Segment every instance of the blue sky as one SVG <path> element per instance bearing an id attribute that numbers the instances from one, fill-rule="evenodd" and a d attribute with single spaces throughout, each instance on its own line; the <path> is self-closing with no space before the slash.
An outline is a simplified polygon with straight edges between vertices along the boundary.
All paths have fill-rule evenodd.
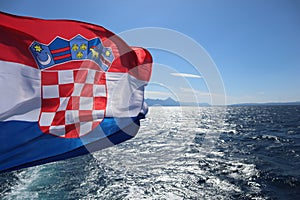
<path id="1" fill-rule="evenodd" d="M 117 34 L 136 28 L 151 27 L 160 27 L 176 31 L 189 37 L 203 47 L 216 65 L 224 84 L 226 92 L 227 103 L 300 101 L 300 1 L 294 0 L 256 0 L 242 1 L 236 0 L 186 1 L 182 0 L 162 1 L 155 0 L 147 1 L 133 0 L 121 1 L 63 1 L 12 0 L 0 2 L 0 10 L 6 12 L 18 15 L 23 15 L 49 19 L 73 19 L 93 23 L 103 26 Z M 182 95 L 181 100 L 186 101 L 194 101 L 189 95 L 197 96 L 199 102 L 210 102 L 212 97 L 211 92 L 204 77 L 200 78 L 202 72 L 196 70 L 189 62 L 181 57 L 170 52 L 154 49 L 150 49 L 154 59 L 154 80 L 164 80 L 164 85 L 154 81 L 147 89 L 147 97 L 155 98 Z M 199 77 L 191 77 L 187 75 L 177 76 L 181 73 L 197 75 Z M 212 94 L 217 96 L 222 94 Z"/>

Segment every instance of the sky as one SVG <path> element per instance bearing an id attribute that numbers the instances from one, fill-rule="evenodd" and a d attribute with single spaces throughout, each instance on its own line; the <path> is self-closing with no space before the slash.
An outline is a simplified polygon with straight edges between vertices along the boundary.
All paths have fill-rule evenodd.
<path id="1" fill-rule="evenodd" d="M 70 19 L 88 22 L 102 26 L 121 36 L 130 45 L 146 45 L 153 57 L 153 75 L 146 92 L 146 98 L 165 98 L 170 97 L 182 101 L 190 102 L 194 101 L 221 104 L 225 98 L 226 104 L 253 102 L 277 102 L 300 101 L 300 1 L 296 0 L 174 0 L 155 0 L 143 1 L 139 0 L 115 1 L 88 0 L 84 1 L 61 1 L 14 0 L 6 1 L 0 0 L 0 11 L 18 15 L 29 16 L 47 19 Z M 128 37 L 137 34 L 136 29 L 147 31 L 142 40 L 135 40 Z M 153 29 L 162 35 L 151 34 Z M 165 45 L 164 41 L 169 42 L 170 46 Z"/>

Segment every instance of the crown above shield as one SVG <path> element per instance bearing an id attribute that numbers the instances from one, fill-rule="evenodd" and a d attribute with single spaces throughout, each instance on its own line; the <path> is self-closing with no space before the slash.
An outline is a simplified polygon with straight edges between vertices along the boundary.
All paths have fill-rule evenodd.
<path id="1" fill-rule="evenodd" d="M 80 35 L 78 35 L 71 39 L 72 40 L 67 40 L 60 37 L 56 37 L 52 42 L 47 45 L 39 42 L 35 41 L 31 44 L 29 48 L 36 62 L 40 69 L 45 69 L 53 66 L 59 64 L 66 62 L 80 60 L 91 60 L 98 64 L 98 65 L 102 70 L 107 71 L 111 65 L 115 58 L 112 51 L 111 47 L 104 47 L 100 38 L 96 38 L 89 40 L 85 38 Z"/>

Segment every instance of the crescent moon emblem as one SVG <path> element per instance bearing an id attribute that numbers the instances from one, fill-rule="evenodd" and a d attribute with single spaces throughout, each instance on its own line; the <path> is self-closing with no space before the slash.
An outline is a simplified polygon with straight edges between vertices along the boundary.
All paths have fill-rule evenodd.
<path id="1" fill-rule="evenodd" d="M 47 53 L 46 52 L 47 56 L 48 56 L 46 61 L 41 61 L 38 57 L 37 55 L 37 59 L 40 64 L 45 66 L 46 65 L 50 64 L 51 60 L 51 58 L 49 54 Z"/>

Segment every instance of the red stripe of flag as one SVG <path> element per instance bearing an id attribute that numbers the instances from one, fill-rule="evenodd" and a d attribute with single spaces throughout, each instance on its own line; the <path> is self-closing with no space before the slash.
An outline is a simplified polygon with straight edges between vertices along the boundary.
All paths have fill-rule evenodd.
<path id="1" fill-rule="evenodd" d="M 108 70 L 110 72 L 128 73 L 139 79 L 149 81 L 151 73 L 152 59 L 151 55 L 147 50 L 140 48 L 130 47 L 119 37 L 103 27 L 88 23 L 68 20 L 45 20 L 34 18 L 16 16 L 0 12 L 0 27 L 1 31 L 0 42 L 0 49 L 5 50 L 0 52 L 0 60 L 19 63 L 33 68 L 40 69 L 36 62 L 36 61 L 29 50 L 29 48 L 34 41 L 48 45 L 58 36 L 66 40 L 70 40 L 79 34 L 89 40 L 99 37 L 101 41 L 105 41 L 105 47 L 110 47 L 113 51 L 115 59 Z M 61 57 L 56 57 L 55 59 L 61 59 Z M 69 46 L 64 49 L 69 50 Z M 16 53 L 16 48 L 18 49 L 18 53 Z M 48 30 L 46 31 L 40 31 L 38 30 Z M 135 70 L 132 68 L 138 68 Z"/>

